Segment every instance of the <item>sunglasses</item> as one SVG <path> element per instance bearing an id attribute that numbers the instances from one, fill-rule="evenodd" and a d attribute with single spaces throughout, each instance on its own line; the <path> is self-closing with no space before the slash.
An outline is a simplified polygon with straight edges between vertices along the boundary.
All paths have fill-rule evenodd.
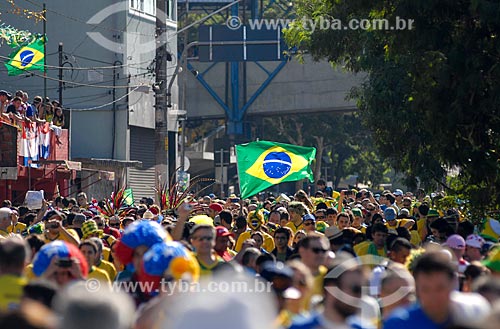
<path id="1" fill-rule="evenodd" d="M 212 236 L 203 236 L 199 237 L 193 237 L 193 239 L 201 242 L 206 241 L 211 241 L 215 238 Z"/>
<path id="2" fill-rule="evenodd" d="M 321 248 L 314 247 L 316 248 L 312 248 L 310 249 L 314 252 L 312 253 L 319 254 L 323 254 L 327 252 L 329 250 Z"/>
<path id="3" fill-rule="evenodd" d="M 374 211 L 377 209 L 373 208 L 367 208 L 368 211 Z"/>
<path id="4" fill-rule="evenodd" d="M 120 227 L 120 223 L 110 223 L 109 226 L 112 227 Z"/>
<path id="5" fill-rule="evenodd" d="M 314 222 L 308 222 L 303 224 L 305 225 L 303 226 L 309 226 L 314 225 Z"/>

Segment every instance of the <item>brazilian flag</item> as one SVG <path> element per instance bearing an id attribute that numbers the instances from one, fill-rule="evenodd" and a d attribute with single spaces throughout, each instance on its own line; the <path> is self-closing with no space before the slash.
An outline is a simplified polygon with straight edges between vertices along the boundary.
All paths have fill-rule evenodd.
<path id="1" fill-rule="evenodd" d="M 13 76 L 22 74 L 29 70 L 35 70 L 44 71 L 44 66 L 45 62 L 44 57 L 44 51 L 45 37 L 39 37 L 31 43 L 21 47 L 21 48 L 14 52 L 9 56 L 10 60 L 5 63 L 9 76 Z"/>
<path id="2" fill-rule="evenodd" d="M 236 145 L 237 164 L 240 186 L 241 198 L 247 198 L 274 185 L 284 182 L 295 181 L 306 178 L 313 182 L 313 174 L 310 165 L 315 158 L 316 153 L 316 149 L 312 147 L 305 147 L 266 141 L 257 141 L 245 144 Z"/>

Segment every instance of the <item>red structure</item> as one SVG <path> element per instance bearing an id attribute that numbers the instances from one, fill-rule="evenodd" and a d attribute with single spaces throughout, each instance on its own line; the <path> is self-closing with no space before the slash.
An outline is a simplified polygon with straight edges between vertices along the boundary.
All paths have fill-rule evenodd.
<path id="1" fill-rule="evenodd" d="M 69 195 L 70 180 L 75 178 L 77 165 L 75 168 L 74 163 L 68 161 L 69 149 L 69 132 L 64 128 L 58 139 L 55 134 L 51 132 L 50 141 L 50 154 L 48 159 L 44 159 L 37 162 L 38 168 L 27 167 L 23 165 L 24 159 L 20 154 L 21 131 L 15 126 L 0 122 L 0 200 L 9 199 L 15 204 L 23 204 L 25 195 L 28 190 L 44 190 L 46 199 L 51 199 L 59 195 L 64 196 Z"/>

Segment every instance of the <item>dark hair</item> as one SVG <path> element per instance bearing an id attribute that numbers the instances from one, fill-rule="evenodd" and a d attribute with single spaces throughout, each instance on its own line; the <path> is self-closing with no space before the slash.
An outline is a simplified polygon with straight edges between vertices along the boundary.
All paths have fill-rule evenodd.
<path id="1" fill-rule="evenodd" d="M 428 207 L 430 206 L 425 203 L 421 204 L 418 208 L 419 213 L 424 216 L 427 216 L 430 208 Z"/>
<path id="2" fill-rule="evenodd" d="M 381 223 L 376 223 L 372 226 L 371 233 L 372 234 L 373 234 L 377 232 L 388 233 L 388 229 L 387 226 Z"/>
<path id="3" fill-rule="evenodd" d="M 35 253 L 39 251 L 41 247 L 46 243 L 41 235 L 34 234 L 30 234 L 26 239 L 27 243 L 28 243 L 30 248 L 34 250 Z"/>
<path id="4" fill-rule="evenodd" d="M 247 266 L 249 264 L 252 257 L 252 256 L 256 256 L 256 257 L 260 256 L 261 252 L 256 248 L 253 247 L 245 249 L 245 250 L 242 257 L 241 263 L 243 266 Z"/>
<path id="5" fill-rule="evenodd" d="M 396 231 L 399 237 L 402 238 L 406 239 L 407 241 L 411 241 L 411 234 L 409 230 L 405 227 L 401 226 L 397 228 L 396 227 Z"/>
<path id="6" fill-rule="evenodd" d="M 334 208 L 330 207 L 328 208 L 327 208 L 325 212 L 327 216 L 330 215 L 336 215 L 338 214 L 338 210 Z"/>
<path id="7" fill-rule="evenodd" d="M 31 281 L 23 288 L 23 296 L 41 303 L 47 307 L 52 307 L 52 301 L 57 292 L 58 288 L 54 282 L 45 280 L 37 280 Z"/>
<path id="8" fill-rule="evenodd" d="M 317 204 L 316 207 L 316 211 L 324 210 L 328 209 L 328 206 L 325 204 L 327 203 L 321 202 Z"/>
<path id="9" fill-rule="evenodd" d="M 12 270 L 13 269 L 24 268 L 25 262 L 29 255 L 29 250 L 26 243 L 20 239 L 12 239 L 8 239 L 0 240 L 0 268 Z"/>
<path id="10" fill-rule="evenodd" d="M 238 229 L 241 229 L 246 227 L 247 226 L 247 222 L 245 217 L 243 216 L 238 216 L 235 221 L 235 224 Z"/>
<path id="11" fill-rule="evenodd" d="M 3 200 L 2 202 L 2 206 L 0 207 L 5 207 L 10 208 L 12 206 L 12 202 L 9 200 Z"/>
<path id="12" fill-rule="evenodd" d="M 390 202 L 392 205 L 395 201 L 395 198 L 393 194 L 386 194 L 385 196 Z"/>
<path id="13" fill-rule="evenodd" d="M 62 202 L 63 205 L 66 209 L 69 205 L 69 200 L 67 198 L 63 198 L 61 202 Z"/>
<path id="14" fill-rule="evenodd" d="M 280 212 L 280 220 L 283 220 L 284 219 L 288 221 L 289 219 L 289 213 L 285 211 L 281 211 L 283 212 Z"/>
<path id="15" fill-rule="evenodd" d="M 319 179 L 316 183 L 316 185 L 326 185 L 326 184 L 325 180 L 321 179 Z"/>
<path id="16" fill-rule="evenodd" d="M 231 224 L 233 220 L 233 217 L 230 211 L 226 210 L 224 210 L 219 213 L 219 218 L 220 216 L 221 221 L 223 221 L 228 224 Z"/>
<path id="17" fill-rule="evenodd" d="M 412 247 L 411 243 L 407 240 L 403 238 L 397 237 L 389 246 L 389 250 L 392 252 L 398 252 L 403 248 L 411 250 L 413 248 Z"/>
<path id="18" fill-rule="evenodd" d="M 281 228 L 279 228 L 274 232 L 274 236 L 276 236 L 278 234 L 286 234 L 287 240 L 287 242 L 290 238 L 290 231 L 286 229 L 279 227 Z"/>
<path id="19" fill-rule="evenodd" d="M 423 254 L 416 259 L 415 264 L 413 270 L 413 274 L 415 278 L 421 273 L 429 274 L 434 273 L 445 273 L 450 280 L 454 279 L 455 275 L 454 267 L 448 256 L 444 253 L 440 251 L 434 251 L 432 252 L 427 252 Z"/>
<path id="20" fill-rule="evenodd" d="M 276 259 L 274 255 L 269 253 L 262 253 L 261 255 L 257 257 L 256 261 L 256 265 L 259 266 L 266 262 L 271 262 L 275 263 L 276 261 Z"/>

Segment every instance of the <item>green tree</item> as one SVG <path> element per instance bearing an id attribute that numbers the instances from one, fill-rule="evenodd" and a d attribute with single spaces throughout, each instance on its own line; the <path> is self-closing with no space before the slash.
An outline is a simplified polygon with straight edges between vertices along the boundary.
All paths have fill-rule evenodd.
<path id="1" fill-rule="evenodd" d="M 389 171 L 388 165 L 380 159 L 374 151 L 374 146 L 369 132 L 361 127 L 361 119 L 355 114 L 338 114 L 326 113 L 311 115 L 295 115 L 284 117 L 274 117 L 264 119 L 267 128 L 262 138 L 271 140 L 299 145 L 315 146 L 317 150 L 316 160 L 313 166 L 315 180 L 322 178 L 322 164 L 326 158 L 333 173 L 332 178 L 335 189 L 339 186 L 340 180 L 351 174 L 357 174 L 359 182 L 377 185 L 383 182 L 385 174 Z"/>
<path id="2" fill-rule="evenodd" d="M 351 93 L 357 99 L 364 125 L 371 130 L 380 156 L 387 158 L 395 169 L 408 177 L 407 183 L 414 186 L 418 180 L 424 183 L 442 182 L 448 168 L 458 167 L 460 171 L 458 189 L 450 189 L 476 202 L 473 206 L 483 210 L 497 207 L 500 188 L 500 158 L 498 153 L 500 144 L 500 39 L 500 5 L 499 1 L 471 0 L 416 1 L 412 0 L 316 0 L 310 1 L 300 0 L 295 3 L 297 16 L 316 20 L 337 18 L 345 24 L 352 19 L 386 19 L 393 28 L 398 19 L 406 19 L 406 25 L 412 22 L 412 29 L 377 29 L 372 26 L 366 29 L 312 30 L 298 21 L 285 32 L 289 44 L 298 48 L 298 54 L 311 53 L 314 59 L 326 58 L 335 65 L 340 65 L 352 72 L 367 72 L 366 81 Z"/>

